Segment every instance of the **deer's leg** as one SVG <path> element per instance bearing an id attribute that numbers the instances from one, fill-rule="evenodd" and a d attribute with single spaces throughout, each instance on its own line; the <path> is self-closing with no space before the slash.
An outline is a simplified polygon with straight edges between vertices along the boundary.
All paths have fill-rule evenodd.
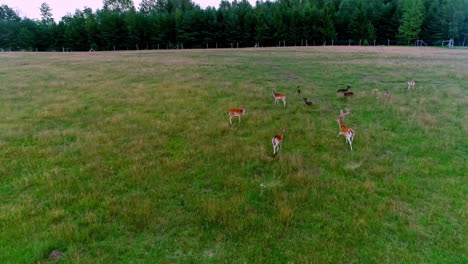
<path id="1" fill-rule="evenodd" d="M 232 118 L 233 117 L 229 116 L 229 120 L 231 125 L 232 125 Z"/>
<path id="2" fill-rule="evenodd" d="M 241 117 L 239 115 L 239 125 L 241 121 Z"/>

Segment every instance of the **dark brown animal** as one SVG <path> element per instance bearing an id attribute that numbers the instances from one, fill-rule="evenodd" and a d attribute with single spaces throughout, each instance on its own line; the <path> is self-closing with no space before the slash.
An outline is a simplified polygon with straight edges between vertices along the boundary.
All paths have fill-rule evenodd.
<path id="1" fill-rule="evenodd" d="M 350 85 L 349 86 L 348 84 L 346 89 L 341 89 L 337 90 L 337 93 L 341 93 L 339 92 L 343 93 L 348 92 L 348 90 L 352 88 Z"/>

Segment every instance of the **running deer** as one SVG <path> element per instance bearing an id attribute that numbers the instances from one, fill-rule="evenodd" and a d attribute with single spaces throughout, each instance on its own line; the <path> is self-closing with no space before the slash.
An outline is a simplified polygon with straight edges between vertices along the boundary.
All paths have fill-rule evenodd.
<path id="1" fill-rule="evenodd" d="M 343 93 L 348 92 L 348 90 L 352 88 L 350 85 L 345 85 L 348 87 L 345 89 L 341 89 L 337 90 L 337 93 L 341 93 L 339 92 Z"/>
<path id="2" fill-rule="evenodd" d="M 352 149 L 352 142 L 355 134 L 353 130 L 351 128 L 347 127 L 343 124 L 343 121 L 346 115 L 350 114 L 350 110 L 346 108 L 346 112 L 343 112 L 343 110 L 340 110 L 340 116 L 335 120 L 337 121 L 339 125 L 340 131 L 337 137 L 339 137 L 339 135 L 344 135 L 346 138 L 346 142 L 349 143 L 351 151 Z"/>
<path id="3" fill-rule="evenodd" d="M 408 82 L 408 89 L 414 89 L 415 84 L 416 84 L 414 80 L 415 79 L 410 79 Z"/>
<path id="4" fill-rule="evenodd" d="M 287 98 L 286 94 L 282 94 L 276 93 L 275 89 L 273 89 L 272 92 L 274 97 L 275 103 L 276 104 L 277 104 L 279 100 L 283 101 L 284 107 L 286 103 L 286 96 Z"/>
<path id="5" fill-rule="evenodd" d="M 273 150 L 274 150 L 273 154 L 276 154 L 279 150 L 280 147 L 283 140 L 284 132 L 285 134 L 285 130 L 286 129 L 282 128 L 280 134 L 273 137 L 272 140 Z"/>
<path id="6" fill-rule="evenodd" d="M 228 111 L 229 119 L 231 126 L 232 124 L 232 118 L 234 117 L 238 117 L 239 119 L 239 125 L 241 121 L 241 116 L 246 114 L 246 110 L 244 105 L 242 109 L 234 109 L 236 108 L 230 109 Z"/>

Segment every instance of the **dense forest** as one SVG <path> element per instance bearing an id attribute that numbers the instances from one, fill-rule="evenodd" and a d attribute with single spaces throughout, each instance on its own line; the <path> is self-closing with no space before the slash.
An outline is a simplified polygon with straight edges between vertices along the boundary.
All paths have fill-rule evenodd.
<path id="1" fill-rule="evenodd" d="M 20 18 L 13 9 L 5 5 L 0 6 L 0 50 L 32 50 L 37 51 L 62 50 L 85 51 L 92 49 L 97 50 L 108 50 L 186 48 L 245 47 L 262 46 L 321 45 L 325 43 L 339 45 L 363 45 L 386 44 L 414 45 L 415 40 L 422 39 L 429 45 L 439 45 L 445 40 L 454 39 L 456 45 L 468 45 L 468 0 L 295 0 L 257 1 L 254 7 L 246 0 L 230 2 L 222 1 L 218 8 L 209 7 L 204 10 L 190 0 L 143 0 L 139 7 L 135 7 L 132 0 L 104 0 L 102 9 L 95 10 L 84 8 L 64 17 L 57 23 L 52 17 L 52 10 L 46 2 L 40 6 L 41 19 Z"/>

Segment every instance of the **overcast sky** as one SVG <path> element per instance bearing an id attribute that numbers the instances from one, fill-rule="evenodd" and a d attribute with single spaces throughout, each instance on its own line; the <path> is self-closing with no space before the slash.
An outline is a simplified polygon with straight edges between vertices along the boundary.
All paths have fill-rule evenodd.
<path id="1" fill-rule="evenodd" d="M 97 8 L 102 8 L 103 4 L 103 0 L 0 0 L 0 5 L 6 4 L 7 5 L 14 10 L 19 12 L 20 17 L 36 18 L 40 18 L 40 13 L 39 8 L 42 2 L 47 2 L 52 9 L 52 13 L 55 20 L 57 22 L 65 15 L 69 13 L 73 14 L 77 8 L 78 9 L 83 10 L 84 6 L 92 8 L 94 12 Z M 221 0 L 192 0 L 203 8 L 210 6 L 218 7 Z M 141 0 L 133 0 L 135 7 L 138 8 Z M 249 0 L 250 4 L 254 4 L 256 0 Z"/>

